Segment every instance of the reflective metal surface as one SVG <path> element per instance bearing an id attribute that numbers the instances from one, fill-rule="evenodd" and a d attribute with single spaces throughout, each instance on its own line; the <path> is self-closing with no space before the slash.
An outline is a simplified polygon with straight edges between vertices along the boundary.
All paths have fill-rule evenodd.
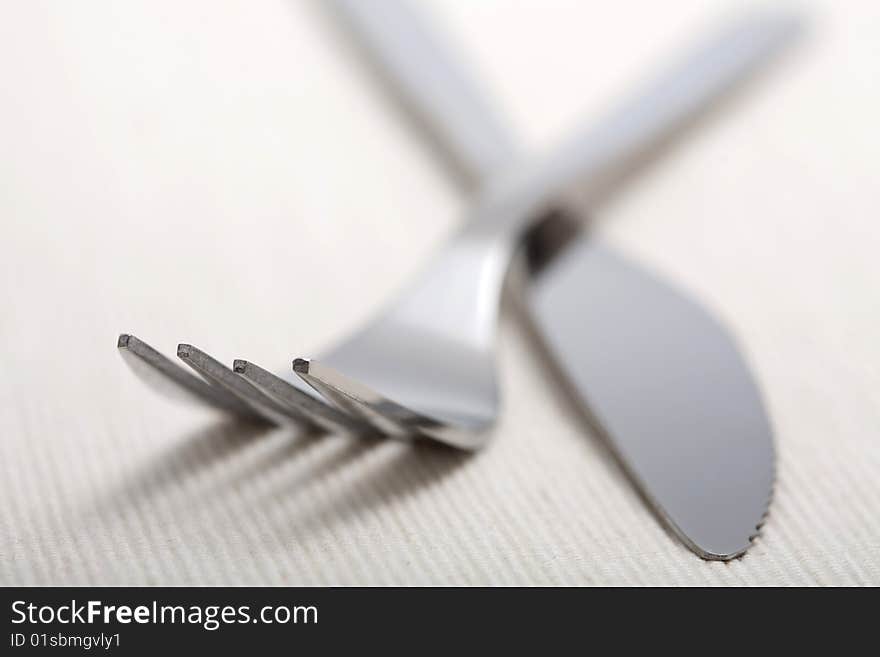
<path id="1" fill-rule="evenodd" d="M 255 386 L 237 375 L 229 368 L 196 347 L 186 344 L 179 344 L 177 352 L 178 357 L 211 384 L 238 397 L 259 415 L 276 424 L 295 424 L 315 428 L 308 415 L 297 406 L 283 404 L 262 392 Z"/>
<path id="2" fill-rule="evenodd" d="M 575 241 L 532 280 L 528 293 L 533 320 L 561 372 L 646 499 L 679 538 L 704 559 L 728 559 L 745 552 L 763 520 L 771 497 L 774 475 L 774 455 L 772 430 L 753 377 L 729 332 L 701 306 L 594 240 Z"/>
<path id="3" fill-rule="evenodd" d="M 405 107 L 410 118 L 417 122 L 420 134 L 430 136 L 432 150 L 443 155 L 444 163 L 464 186 L 478 191 L 487 181 L 510 165 L 518 145 L 514 135 L 503 122 L 503 116 L 497 112 L 478 84 L 471 79 L 467 71 L 411 3 L 394 0 L 367 2 L 360 0 L 330 0 L 324 4 L 346 29 L 354 44 L 361 47 L 364 61 L 385 82 L 386 90 Z"/>
<path id="4" fill-rule="evenodd" d="M 117 347 L 124 360 L 138 377 L 156 392 L 172 399 L 205 404 L 222 411 L 234 414 L 244 419 L 263 421 L 267 419 L 256 412 L 238 396 L 219 387 L 211 385 L 201 378 L 184 369 L 133 335 L 123 334 L 118 337 Z"/>
<path id="5" fill-rule="evenodd" d="M 248 361 L 238 359 L 234 361 L 232 371 L 250 382 L 253 386 L 285 407 L 298 410 L 307 417 L 310 422 L 328 431 L 334 432 L 343 431 L 360 433 L 365 430 L 364 424 L 345 413 L 339 411 L 288 382 L 288 381 Z"/>
<path id="6" fill-rule="evenodd" d="M 311 385 L 326 395 L 328 385 L 336 392 L 329 399 L 338 404 L 340 394 L 347 400 L 343 410 L 357 414 L 381 431 L 395 434 L 420 433 L 462 448 L 473 449 L 482 446 L 488 435 L 485 431 L 498 415 L 499 402 L 495 377 L 494 344 L 499 299 L 512 245 L 476 231 L 464 231 L 437 257 L 430 268 L 393 304 L 368 326 L 325 355 L 295 370 Z"/>
<path id="7" fill-rule="evenodd" d="M 725 329 L 700 307 L 653 276 L 582 236 L 566 212 L 549 214 L 527 235 L 533 284 L 526 295 L 538 333 L 561 378 L 613 448 L 623 466 L 660 517 L 685 544 L 704 559 L 728 559 L 745 551 L 767 511 L 773 478 L 772 434 L 756 387 L 743 360 Z M 407 3 L 393 0 L 368 7 L 354 0 L 336 0 L 335 4 L 397 92 L 454 156 L 457 169 L 484 178 L 514 148 L 484 101 Z M 626 175 L 627 157 L 657 142 L 657 137 L 697 110 L 793 33 L 797 23 L 786 17 L 770 17 L 740 24 L 715 43 L 688 58 L 685 64 L 569 147 L 570 158 L 562 157 L 539 172 L 550 181 L 573 160 L 587 177 L 587 197 L 598 201 L 602 184 L 613 184 L 615 176 Z M 351 396 L 374 412 L 402 417 L 402 423 L 412 422 L 407 409 L 333 371 L 303 375 L 327 396 L 351 404 Z M 363 354 L 393 352 L 392 344 L 380 344 L 382 333 L 352 342 L 341 367 L 399 399 L 412 399 L 382 371 L 380 378 Z M 483 388 L 483 422 L 497 401 L 485 356 L 475 350 L 473 374 L 455 373 L 458 379 Z M 416 382 L 418 373 L 407 374 L 407 365 L 448 373 L 445 356 L 454 354 L 443 345 L 420 358 L 407 354 L 407 364 L 388 363 L 393 370 Z M 449 415 L 449 408 L 436 408 L 438 398 L 455 409 L 466 407 L 444 393 L 451 388 L 442 384 L 419 394 L 435 400 L 434 418 Z M 497 268 L 487 274 L 493 294 L 471 302 L 495 304 Z M 409 345 L 408 335 L 400 335 L 397 345 Z M 300 372 L 308 373 L 310 364 L 299 362 Z M 474 128 L 487 138 L 473 139 Z M 360 353 L 359 369 L 350 368 Z"/>
<path id="8" fill-rule="evenodd" d="M 524 231 L 559 194 L 577 184 L 582 198 L 598 199 L 632 164 L 696 115 L 787 40 L 796 24 L 789 17 L 759 16 L 738 24 L 694 52 L 606 119 L 547 156 L 522 164 L 491 179 L 470 220 L 413 286 L 363 330 L 316 361 L 304 359 L 298 373 L 329 400 L 389 433 L 422 433 L 459 447 L 478 448 L 484 443 L 484 430 L 495 420 L 499 403 L 494 364 L 494 338 L 501 288 L 511 256 Z M 486 161 L 504 161 L 502 154 L 486 157 L 487 142 L 469 146 L 470 132 L 461 129 L 462 116 L 449 116 L 449 95 L 467 86 L 463 75 L 451 71 L 453 64 L 437 48 L 412 9 L 399 2 L 382 2 L 367 10 L 361 2 L 338 0 L 336 5 L 412 107 L 423 110 L 427 122 L 461 154 L 479 153 L 469 170 L 481 171 Z M 462 101 L 467 113 L 479 126 L 492 123 L 485 103 L 476 102 L 473 90 Z M 436 103 L 437 87 L 454 80 L 443 103 Z M 505 147 L 503 138 L 491 140 L 499 148 Z"/>
<path id="9" fill-rule="evenodd" d="M 785 17 L 761 17 L 738 25 L 694 53 L 595 128 L 583 133 L 546 157 L 526 162 L 517 159 L 515 169 L 492 173 L 492 180 L 479 180 L 482 192 L 470 221 L 414 284 L 373 323 L 319 360 L 297 359 L 294 372 L 353 420 L 395 436 L 426 435 L 461 448 L 474 449 L 485 444 L 485 430 L 499 412 L 493 349 L 498 302 L 507 267 L 524 231 L 559 195 L 577 183 L 588 201 L 598 200 L 616 178 L 631 171 L 633 162 L 671 135 L 771 54 L 792 33 L 793 23 Z M 314 422 L 311 412 L 330 406 L 310 405 L 282 385 L 293 372 L 270 380 L 259 370 L 237 363 L 234 371 L 185 344 L 179 355 L 216 389 L 246 401 L 247 412 L 278 421 Z M 462 169 L 483 177 L 494 162 L 511 160 L 506 139 L 488 139 L 473 149 L 467 141 L 484 132 L 470 130 L 454 114 L 457 105 L 445 101 L 429 120 L 441 137 L 451 140 L 453 156 L 462 160 Z M 444 78 L 447 62 L 440 60 L 404 69 L 432 71 L 436 79 L 422 84 L 418 75 L 391 73 L 418 110 L 433 107 L 438 95 L 433 83 Z M 704 556 L 729 557 L 727 543 L 694 529 L 697 515 L 680 512 L 672 521 L 689 545 Z M 372 30 L 363 31 L 391 44 L 390 57 L 427 57 L 430 51 L 413 46 L 413 39 L 395 42 L 404 49 L 395 51 L 394 32 Z M 493 122 L 481 102 L 464 101 L 476 126 Z M 157 358 L 140 360 L 179 385 L 183 378 Z M 608 405 L 606 424 L 631 434 L 631 426 L 614 422 L 619 409 Z M 559 329 L 550 342 L 561 349 L 571 335 Z M 465 80 L 451 73 L 452 94 L 466 90 Z M 546 290 L 566 290 L 562 296 L 577 294 L 572 283 L 547 286 Z M 245 387 L 232 382 L 237 376 L 264 383 Z M 606 406 L 610 397 L 602 395 L 589 398 L 592 405 Z M 644 476 L 641 482 L 646 489 L 661 480 Z M 659 504 L 669 518 L 677 504 Z M 662 486 L 649 492 L 655 497 L 669 494 Z M 396 23 L 398 37 L 408 23 Z M 554 322 L 553 315 L 542 315 L 542 320 Z M 431 42 L 416 38 L 419 47 Z M 568 374 L 575 386 L 579 378 Z"/>

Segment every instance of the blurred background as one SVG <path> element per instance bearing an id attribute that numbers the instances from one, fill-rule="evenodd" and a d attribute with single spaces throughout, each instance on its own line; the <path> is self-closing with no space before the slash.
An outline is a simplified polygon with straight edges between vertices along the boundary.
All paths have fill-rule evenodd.
<path id="1" fill-rule="evenodd" d="M 500 362 L 505 411 L 490 448 L 470 458 L 393 443 L 366 447 L 336 435 L 317 441 L 282 430 L 243 429 L 203 410 L 177 406 L 153 394 L 131 375 L 114 349 L 117 333 L 130 331 L 173 356 L 177 342 L 190 342 L 229 361 L 240 356 L 276 369 L 341 337 L 405 282 L 460 222 L 468 200 L 362 64 L 344 32 L 318 0 L 61 2 L 31 1 L 0 4 L 0 425 L 0 584 L 505 584 L 880 584 L 880 302 L 880 130 L 880 4 L 870 0 L 795 4 L 810 22 L 807 37 L 628 185 L 597 217 L 597 234 L 691 292 L 732 326 L 757 376 L 777 432 L 777 493 L 764 534 L 744 559 L 727 565 L 701 562 L 664 533 L 603 449 L 558 397 L 512 313 L 502 321 Z M 538 151 L 604 110 L 685 48 L 744 10 L 742 3 L 721 1 L 426 0 L 423 8 L 472 68 L 524 144 Z"/>

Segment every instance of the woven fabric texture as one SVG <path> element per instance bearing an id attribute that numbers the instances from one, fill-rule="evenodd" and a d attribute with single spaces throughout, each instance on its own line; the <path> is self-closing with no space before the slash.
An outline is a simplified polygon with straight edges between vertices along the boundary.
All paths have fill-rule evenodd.
<path id="1" fill-rule="evenodd" d="M 362 321 L 417 270 L 462 218 L 467 201 L 374 80 L 317 2 L 37 2 L 0 5 L 0 368 L 0 584 L 530 584 L 713 585 L 880 584 L 880 222 L 877 217 L 880 7 L 876 2 L 807 3 L 814 28 L 801 46 L 713 114 L 596 215 L 596 239 L 607 240 L 699 298 L 734 330 L 762 386 L 777 435 L 778 479 L 769 520 L 750 553 L 733 563 L 704 563 L 678 544 L 653 518 L 596 436 L 579 423 L 531 343 L 514 303 L 505 303 L 498 356 L 505 410 L 489 448 L 477 454 L 240 426 L 211 413 L 161 399 L 132 376 L 114 349 L 117 333 L 132 332 L 173 356 L 177 342 L 190 342 L 227 361 L 243 356 L 270 368 L 285 369 L 294 355 L 312 355 Z M 527 145 L 541 149 L 602 110 L 678 48 L 737 8 L 735 3 L 697 1 L 592 3 L 435 0 L 428 7 Z"/>

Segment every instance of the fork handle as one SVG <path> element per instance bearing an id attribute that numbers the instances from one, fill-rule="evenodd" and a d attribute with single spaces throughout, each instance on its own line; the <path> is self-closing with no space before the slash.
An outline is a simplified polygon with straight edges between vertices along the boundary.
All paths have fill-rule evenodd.
<path id="1" fill-rule="evenodd" d="M 556 195 L 578 185 L 578 195 L 592 203 L 631 169 L 634 162 L 664 141 L 726 93 L 797 34 L 800 22 L 794 15 L 783 13 L 758 13 L 743 19 L 695 50 L 596 125 L 580 131 L 545 156 L 528 160 L 517 156 L 515 141 L 479 90 L 410 4 L 402 0 L 383 0 L 369 3 L 358 0 L 334 0 L 335 6 L 409 108 L 445 146 L 457 168 L 484 189 L 472 218 L 484 225 L 468 222 L 471 230 L 484 231 L 490 225 L 515 231 L 523 228 L 530 218 Z"/>
<path id="2" fill-rule="evenodd" d="M 505 230 L 523 229 L 534 214 L 559 195 L 576 187 L 578 197 L 590 207 L 634 169 L 636 164 L 723 97 L 799 32 L 801 23 L 795 16 L 786 14 L 758 14 L 734 24 L 713 39 L 692 51 L 670 69 L 645 86 L 644 90 L 620 105 L 596 125 L 575 135 L 542 158 L 521 162 L 519 167 L 490 181 L 478 217 L 494 223 L 503 222 Z"/>

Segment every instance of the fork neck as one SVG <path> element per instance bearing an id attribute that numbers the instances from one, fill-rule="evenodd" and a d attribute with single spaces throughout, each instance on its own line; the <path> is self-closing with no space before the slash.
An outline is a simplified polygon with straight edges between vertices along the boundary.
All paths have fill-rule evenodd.
<path id="1" fill-rule="evenodd" d="M 458 233 L 459 237 L 484 243 L 491 242 L 508 251 L 510 257 L 523 240 L 529 229 L 538 224 L 550 209 L 554 199 L 558 199 L 565 191 L 564 178 L 556 168 L 542 158 L 519 158 L 514 161 L 530 163 L 526 166 L 521 165 L 500 175 L 493 176 L 479 194 Z"/>

